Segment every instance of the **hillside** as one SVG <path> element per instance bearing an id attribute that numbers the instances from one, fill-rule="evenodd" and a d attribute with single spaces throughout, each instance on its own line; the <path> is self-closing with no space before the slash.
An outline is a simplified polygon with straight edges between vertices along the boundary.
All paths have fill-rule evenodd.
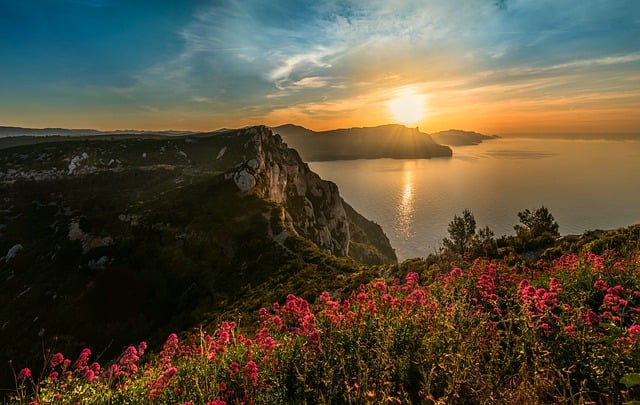
<path id="1" fill-rule="evenodd" d="M 640 280 L 638 276 L 640 224 L 629 228 L 578 237 L 555 259 L 528 264 L 511 255 L 497 261 L 466 255 L 435 262 L 415 258 L 348 292 L 325 291 L 312 302 L 291 292 L 284 301 L 259 309 L 256 333 L 246 334 L 231 318 L 211 328 L 196 329 L 184 336 L 169 334 L 159 354 L 148 355 L 146 342 L 133 342 L 114 363 L 99 361 L 89 348 L 76 353 L 51 353 L 46 359 L 46 373 L 41 379 L 24 367 L 18 373 L 18 389 L 13 394 L 15 402 L 65 403 L 194 404 L 224 405 L 241 403 L 272 404 L 328 403 L 383 404 L 634 404 L 640 397 Z"/>
<path id="2" fill-rule="evenodd" d="M 309 161 L 320 161 L 385 158 L 409 159 L 442 157 L 450 157 L 453 153 L 449 147 L 438 144 L 427 134 L 421 132 L 416 128 L 409 128 L 399 125 L 386 125 L 375 127 L 363 127 L 316 132 L 296 125 L 287 124 L 273 128 L 274 132 L 279 133 L 289 145 L 299 151 L 303 159 Z"/>
<path id="3" fill-rule="evenodd" d="M 169 331 L 182 330 L 200 323 L 216 323 L 220 317 L 248 313 L 266 303 L 282 300 L 291 289 L 311 298 L 325 288 L 339 289 L 358 284 L 365 272 L 374 271 L 359 264 L 396 263 L 395 255 L 380 227 L 360 216 L 342 200 L 335 184 L 320 179 L 281 138 L 264 126 L 189 136 L 152 138 L 100 137 L 0 149 L 0 276 L 4 283 L 0 293 L 0 358 L 13 360 L 15 364 L 41 364 L 42 348 L 73 351 L 86 345 L 107 359 L 132 341 L 148 339 L 151 345 L 159 343 Z M 7 369 L 3 369 L 2 388 L 10 386 Z"/>

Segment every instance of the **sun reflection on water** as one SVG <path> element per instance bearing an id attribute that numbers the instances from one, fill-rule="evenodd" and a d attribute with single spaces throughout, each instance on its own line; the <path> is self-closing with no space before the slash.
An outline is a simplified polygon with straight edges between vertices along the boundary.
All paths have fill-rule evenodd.
<path id="1" fill-rule="evenodd" d="M 414 176 L 415 162 L 409 161 L 405 161 L 403 164 L 403 183 L 396 210 L 395 230 L 397 235 L 406 240 L 414 236 L 415 232 L 413 229 L 413 225 L 415 212 L 415 201 Z"/>

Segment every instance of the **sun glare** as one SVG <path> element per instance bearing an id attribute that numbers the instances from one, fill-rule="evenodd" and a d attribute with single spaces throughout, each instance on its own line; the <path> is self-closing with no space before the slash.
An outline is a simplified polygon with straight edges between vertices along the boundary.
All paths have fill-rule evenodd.
<path id="1" fill-rule="evenodd" d="M 392 116 L 398 123 L 406 125 L 414 125 L 423 120 L 425 116 L 426 108 L 426 95 L 417 93 L 413 90 L 406 90 L 406 89 L 396 93 L 396 96 L 388 101 L 387 105 Z"/>

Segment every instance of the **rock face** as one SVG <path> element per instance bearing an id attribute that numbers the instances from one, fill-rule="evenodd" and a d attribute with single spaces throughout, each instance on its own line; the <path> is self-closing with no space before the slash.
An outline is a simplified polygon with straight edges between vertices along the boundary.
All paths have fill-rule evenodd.
<path id="1" fill-rule="evenodd" d="M 344 201 L 340 197 L 338 188 L 334 183 L 323 180 L 304 163 L 296 151 L 289 148 L 279 135 L 275 134 L 267 127 L 261 126 L 245 130 L 253 137 L 244 145 L 250 158 L 227 174 L 227 178 L 232 178 L 239 190 L 244 193 L 257 193 L 285 207 L 288 219 L 299 234 L 311 240 L 319 246 L 338 256 L 350 256 L 350 226 L 354 227 L 354 221 L 348 216 Z M 391 249 L 383 249 L 388 253 L 385 262 L 394 262 L 396 258 Z M 377 240 L 382 234 L 382 243 L 388 246 L 388 241 L 380 228 Z M 359 260 L 364 258 L 354 257 Z M 371 260 L 360 260 L 366 262 Z"/>

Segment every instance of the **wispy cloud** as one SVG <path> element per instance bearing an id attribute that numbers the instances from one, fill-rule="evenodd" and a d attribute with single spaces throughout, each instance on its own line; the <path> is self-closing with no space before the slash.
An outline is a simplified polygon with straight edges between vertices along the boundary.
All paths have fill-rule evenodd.
<path id="1" fill-rule="evenodd" d="M 304 77 L 304 72 L 314 72 L 317 68 L 328 69 L 332 67 L 331 63 L 324 62 L 323 59 L 335 55 L 338 51 L 324 48 L 320 48 L 313 52 L 298 54 L 285 58 L 281 63 L 281 65 L 268 73 L 267 78 L 274 83 L 277 88 L 282 89 L 287 88 L 286 83 L 290 81 L 295 72 L 297 77 L 301 77 L 293 83 L 294 86 L 301 87 L 305 84 L 312 84 L 308 87 L 317 88 L 314 84 L 319 83 L 318 76 Z"/>
<path id="2" fill-rule="evenodd" d="M 375 120 L 384 120 L 384 100 L 392 95 L 393 89 L 410 86 L 434 97 L 429 103 L 446 111 L 466 111 L 468 103 L 490 107 L 511 100 L 520 107 L 554 99 L 596 102 L 635 103 L 636 93 L 627 89 L 640 87 L 636 73 L 640 67 L 640 49 L 637 39 L 640 35 L 640 2 L 630 0 L 574 2 L 551 0 L 467 0 L 464 5 L 448 0 L 368 0 L 288 0 L 273 2 L 257 0 L 211 0 L 199 3 L 186 23 L 175 27 L 174 36 L 179 39 L 161 58 L 131 74 L 136 80 L 135 84 L 118 91 L 137 105 L 156 105 L 164 112 L 175 111 L 186 116 L 217 117 L 231 121 L 240 119 L 273 120 L 291 116 L 321 125 L 321 120 L 343 122 L 345 118 L 362 119 L 367 112 L 376 111 Z M 97 7 L 113 0 L 66 0 Z"/>

